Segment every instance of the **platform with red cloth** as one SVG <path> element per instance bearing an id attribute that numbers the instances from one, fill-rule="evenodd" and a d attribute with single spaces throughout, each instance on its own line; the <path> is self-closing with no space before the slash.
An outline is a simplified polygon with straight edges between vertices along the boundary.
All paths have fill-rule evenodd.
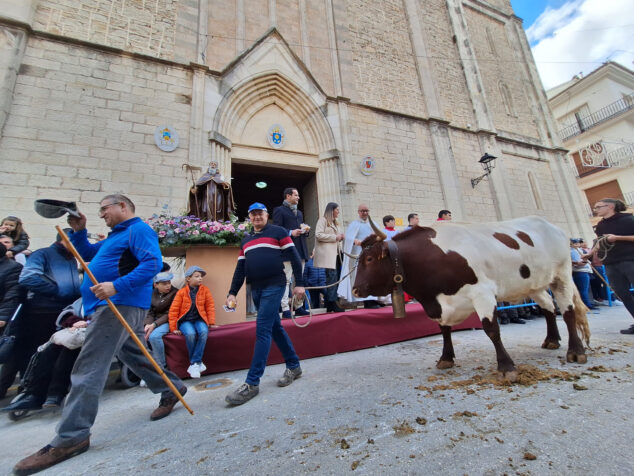
<path id="1" fill-rule="evenodd" d="M 399 319 L 394 318 L 391 306 L 378 309 L 360 309 L 352 311 L 314 315 L 310 324 L 303 328 L 298 327 L 289 319 L 282 320 L 283 326 L 291 339 L 300 359 L 304 359 L 363 349 L 433 335 L 440 334 L 440 326 L 426 315 L 420 304 L 406 304 L 407 317 Z M 249 368 L 252 358 L 255 340 L 255 320 L 233 324 L 224 325 L 210 330 L 204 354 L 203 361 L 207 368 L 204 374 L 210 374 Z M 184 337 L 168 333 L 164 339 L 168 367 L 181 378 L 188 378 L 187 369 L 190 363 Z M 474 313 L 460 325 L 454 326 L 452 330 L 474 329 L 482 327 L 478 316 Z M 283 358 L 273 342 L 267 364 L 283 363 Z M 302 317 L 297 319 L 298 324 L 305 324 L 309 317 Z"/>

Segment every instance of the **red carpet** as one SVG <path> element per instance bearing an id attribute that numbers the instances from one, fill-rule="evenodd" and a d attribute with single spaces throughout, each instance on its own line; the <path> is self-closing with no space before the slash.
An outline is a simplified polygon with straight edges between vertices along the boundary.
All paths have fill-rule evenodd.
<path id="1" fill-rule="evenodd" d="M 437 323 L 429 319 L 419 304 L 407 304 L 407 317 L 402 319 L 394 319 L 391 306 L 375 310 L 360 309 L 343 313 L 332 313 L 313 316 L 311 324 L 304 328 L 299 328 L 290 319 L 281 321 L 291 339 L 300 359 L 305 359 L 367 348 L 433 335 L 440 334 L 440 329 Z M 203 359 L 207 369 L 203 374 L 209 374 L 249 368 L 252 356 L 255 339 L 255 321 L 226 325 L 210 330 Z M 190 364 L 184 338 L 170 333 L 164 337 L 168 367 L 182 378 L 188 378 L 187 369 Z M 462 324 L 454 327 L 453 330 L 481 328 L 481 323 L 475 312 Z M 283 359 L 274 343 L 268 360 L 269 364 L 283 363 Z M 299 324 L 303 324 L 308 320 L 304 317 L 297 320 Z"/>

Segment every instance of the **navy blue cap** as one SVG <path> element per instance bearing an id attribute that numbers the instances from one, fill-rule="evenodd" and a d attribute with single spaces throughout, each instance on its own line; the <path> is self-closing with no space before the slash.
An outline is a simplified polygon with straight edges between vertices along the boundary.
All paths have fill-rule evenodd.
<path id="1" fill-rule="evenodd" d="M 248 211 L 249 213 L 255 210 L 261 210 L 267 212 L 267 209 L 265 205 L 259 202 L 255 202 L 249 206 Z"/>
<path id="2" fill-rule="evenodd" d="M 196 272 L 200 272 L 204 277 L 207 273 L 200 267 L 195 265 L 194 266 L 190 266 L 186 271 L 185 273 L 185 277 L 189 277 L 193 275 Z"/>

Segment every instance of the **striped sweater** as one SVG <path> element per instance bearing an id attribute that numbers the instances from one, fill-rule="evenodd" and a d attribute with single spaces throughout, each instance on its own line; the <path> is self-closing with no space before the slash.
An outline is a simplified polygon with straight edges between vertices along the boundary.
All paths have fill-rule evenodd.
<path id="1" fill-rule="evenodd" d="M 283 261 L 290 261 L 292 266 L 297 286 L 304 286 L 303 282 L 301 262 L 294 245 L 286 230 L 276 225 L 267 224 L 261 231 L 245 236 L 241 243 L 241 250 L 233 277 L 229 293 L 236 296 L 245 280 L 254 288 L 262 288 L 277 285 L 285 285 L 286 280 L 283 268 Z"/>

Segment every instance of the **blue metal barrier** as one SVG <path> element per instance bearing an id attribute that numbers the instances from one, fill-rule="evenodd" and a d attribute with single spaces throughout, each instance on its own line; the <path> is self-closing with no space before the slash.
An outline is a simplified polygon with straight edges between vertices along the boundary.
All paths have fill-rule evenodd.
<path id="1" fill-rule="evenodd" d="M 534 301 L 530 300 L 529 301 L 525 300 L 523 304 L 512 305 L 504 306 L 499 306 L 495 309 L 500 310 L 511 309 L 516 308 L 527 307 L 536 306 L 536 304 Z"/>

